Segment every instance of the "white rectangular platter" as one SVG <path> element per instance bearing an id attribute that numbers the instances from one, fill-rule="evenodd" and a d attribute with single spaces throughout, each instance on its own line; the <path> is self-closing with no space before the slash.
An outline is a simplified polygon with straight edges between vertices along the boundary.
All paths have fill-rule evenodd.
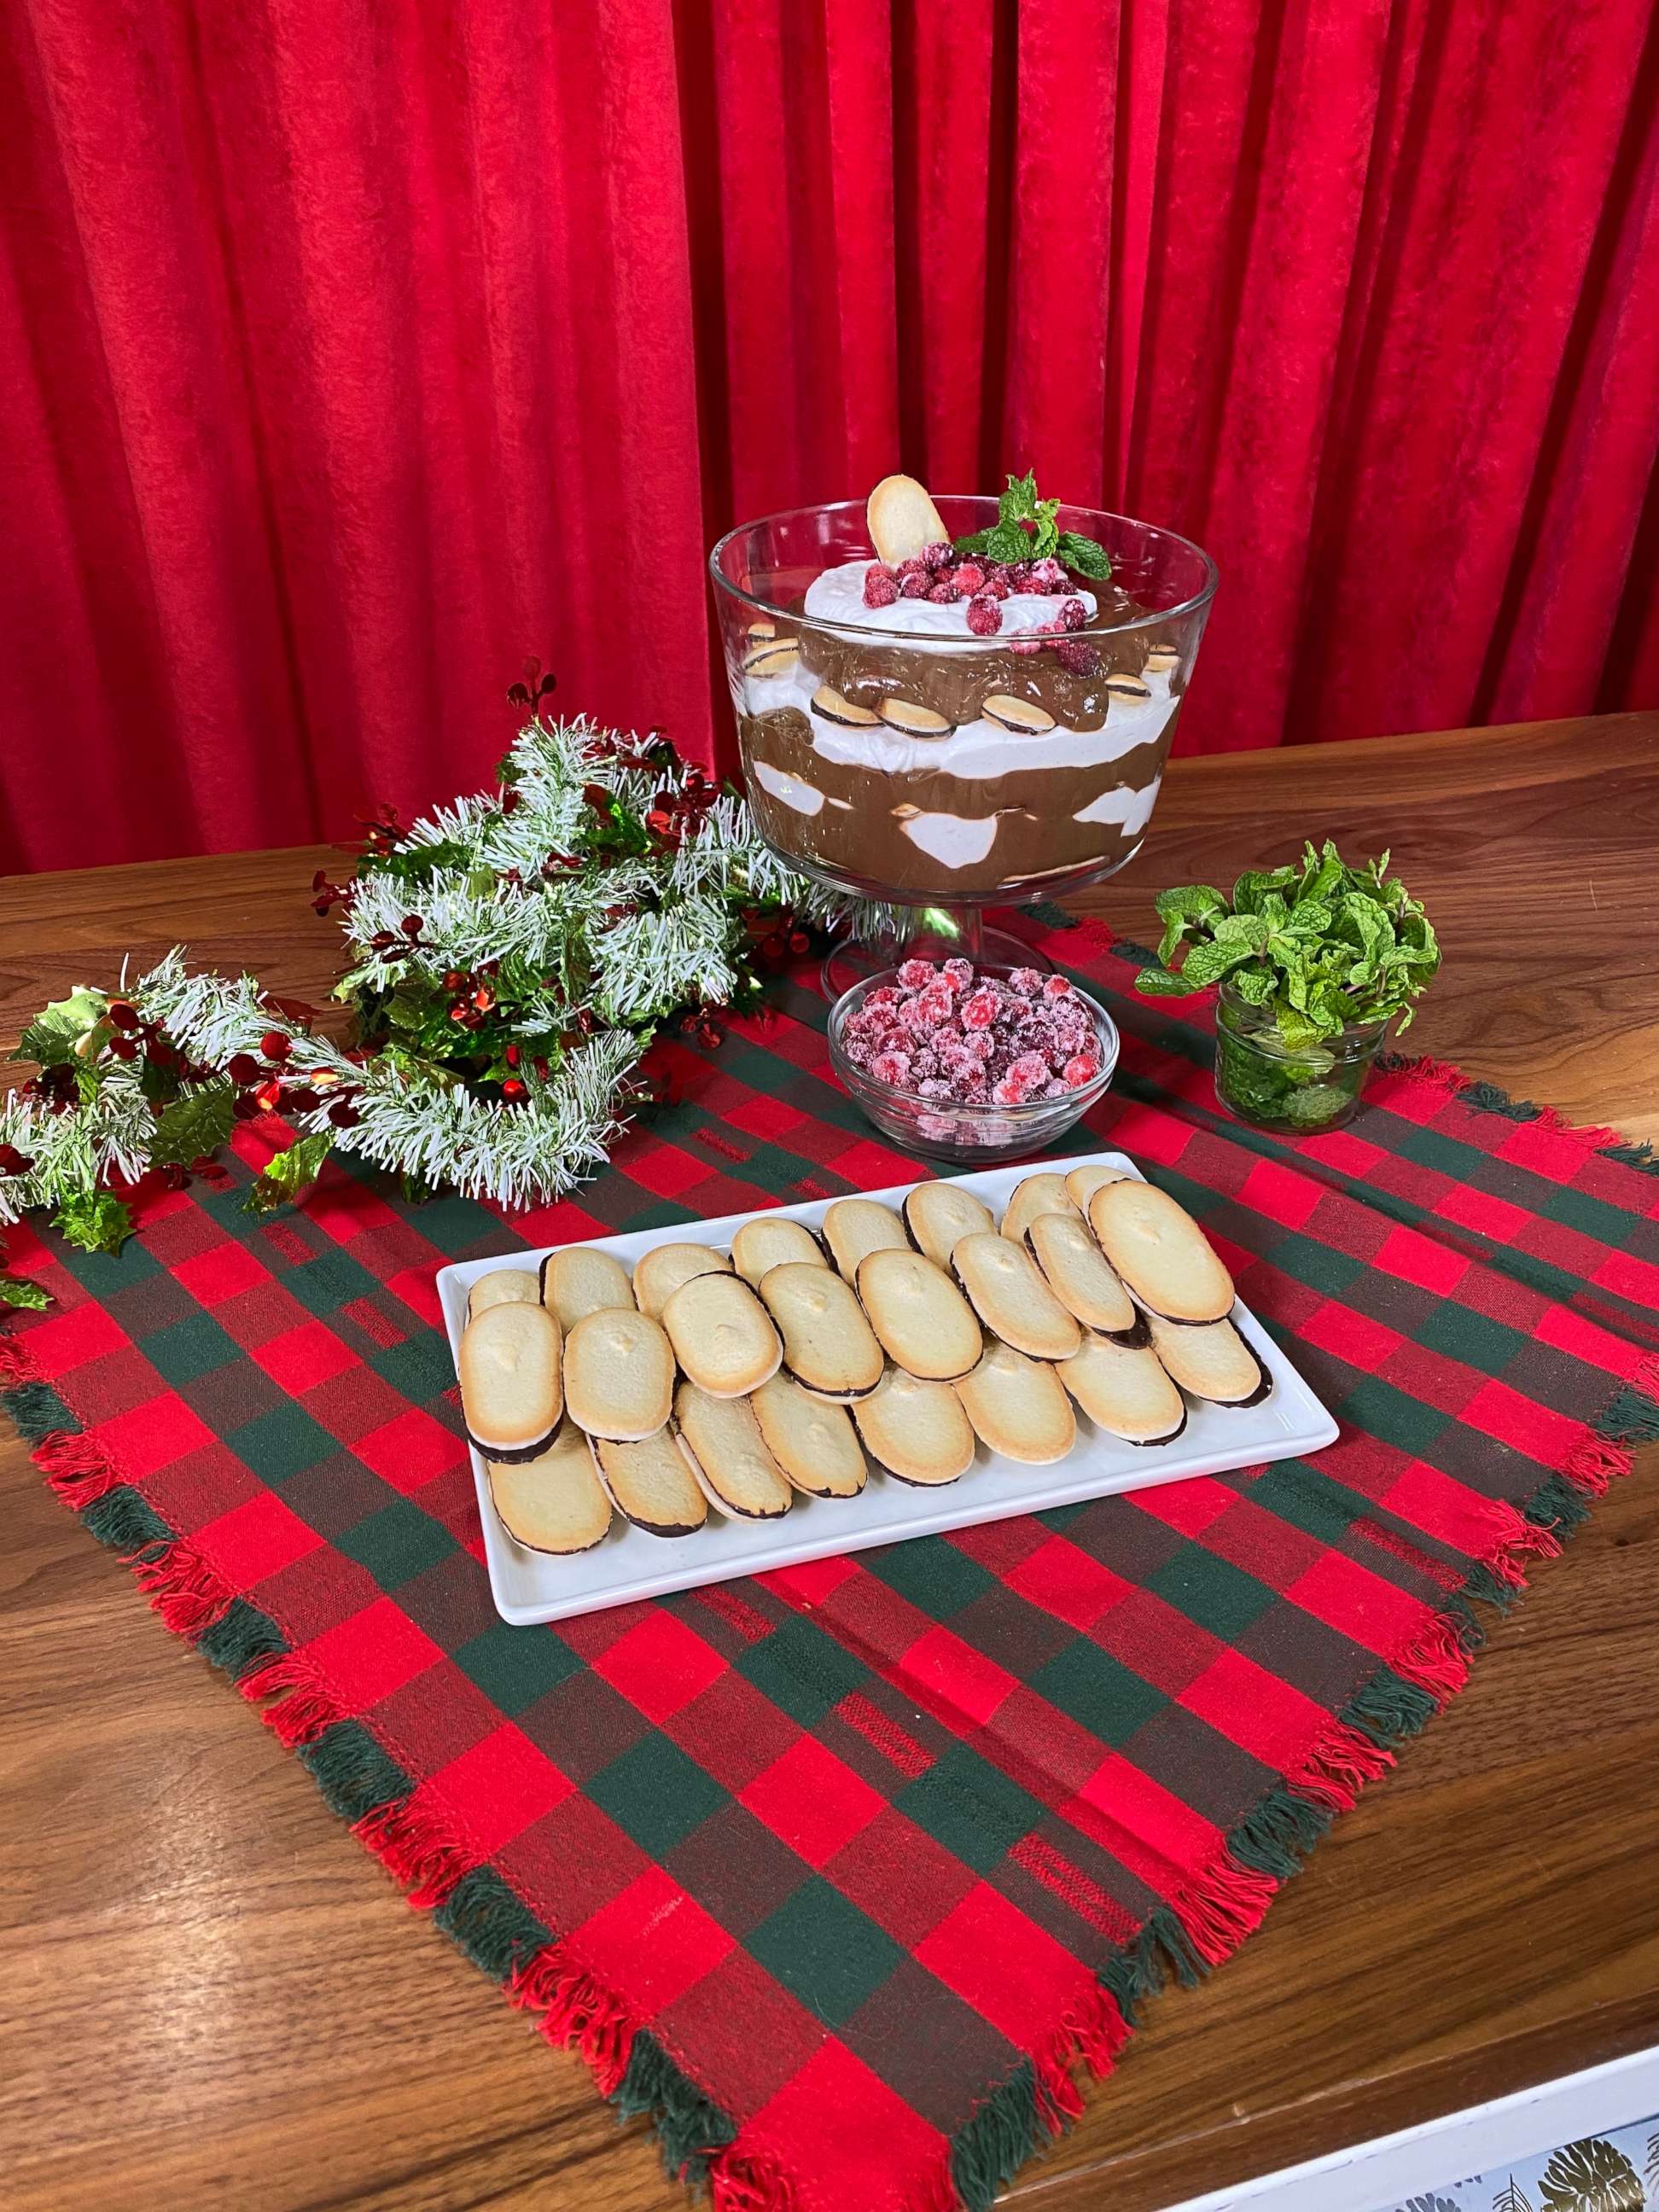
<path id="1" fill-rule="evenodd" d="M 1078 1412 L 1078 1442 L 1065 1461 L 1046 1467 L 1023 1466 L 980 1447 L 975 1463 L 955 1484 L 926 1490 L 894 1481 L 872 1465 L 865 1491 L 851 1500 L 796 1497 L 789 1514 L 779 1520 L 748 1522 L 713 1513 L 703 1528 L 683 1538 L 657 1538 L 615 1516 L 607 1536 L 586 1553 L 556 1557 L 529 1552 L 512 1540 L 495 1516 L 481 1456 L 471 1454 L 492 1594 L 501 1617 L 513 1625 L 534 1625 L 817 1559 L 1216 1472 L 1307 1454 L 1335 1441 L 1338 1427 L 1270 1337 L 1241 1302 L 1232 1319 L 1268 1370 L 1274 1388 L 1260 1404 L 1239 1409 L 1188 1401 L 1189 1418 L 1182 1436 L 1167 1445 L 1133 1446 L 1100 1430 Z M 458 1350 L 472 1281 L 502 1267 L 538 1271 L 544 1252 L 528 1251 L 447 1266 L 435 1278 L 453 1354 Z M 740 1214 L 590 1241 L 630 1267 L 651 1247 L 670 1242 L 705 1243 L 727 1251 L 732 1233 L 750 1215 Z M 1139 1174 L 1124 1153 L 1108 1151 L 1050 1162 L 1026 1161 L 958 1177 L 999 1217 L 1016 1184 L 1046 1165 L 1066 1170 L 1096 1162 Z M 776 1208 L 777 1214 L 817 1229 L 831 1200 Z M 914 1182 L 866 1194 L 896 1208 Z"/>

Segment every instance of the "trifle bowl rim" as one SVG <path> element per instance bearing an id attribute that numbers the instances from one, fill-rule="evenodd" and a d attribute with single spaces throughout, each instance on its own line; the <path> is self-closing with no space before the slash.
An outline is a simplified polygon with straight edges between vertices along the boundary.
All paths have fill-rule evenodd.
<path id="1" fill-rule="evenodd" d="M 720 559 L 726 546 L 741 537 L 793 519 L 811 515 L 852 514 L 865 517 L 866 501 L 852 499 L 796 505 L 736 524 L 716 541 L 707 559 L 714 586 L 756 611 L 856 640 L 895 640 L 915 645 L 915 632 L 873 623 L 848 625 L 827 621 L 750 592 L 723 572 Z M 1104 622 L 1098 626 L 1102 634 L 1126 634 L 1182 619 L 1209 607 L 1217 590 L 1219 572 L 1213 558 L 1199 544 L 1165 525 L 1111 509 L 1061 501 L 1060 513 L 1126 525 L 1154 533 L 1198 558 L 1206 578 L 1201 588 L 1171 607 L 1148 612 L 1132 620 Z M 985 649 L 988 641 L 978 637 L 945 638 L 929 635 L 927 647 L 956 653 Z M 936 494 L 944 503 L 975 501 L 994 511 L 998 504 L 994 494 Z M 878 558 L 872 547 L 867 555 L 848 555 L 848 561 Z M 1075 588 L 1091 591 L 1091 580 L 1083 577 Z"/>

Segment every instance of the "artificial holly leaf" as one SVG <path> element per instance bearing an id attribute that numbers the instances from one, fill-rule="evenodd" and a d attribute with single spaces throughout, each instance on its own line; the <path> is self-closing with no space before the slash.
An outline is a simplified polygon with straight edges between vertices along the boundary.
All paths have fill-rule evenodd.
<path id="1" fill-rule="evenodd" d="M 79 1057 L 82 1042 L 103 1022 L 107 1001 L 102 993 L 82 987 L 61 1000 L 48 1004 L 27 1026 L 11 1058 L 30 1061 L 42 1067 L 68 1065 Z"/>
<path id="2" fill-rule="evenodd" d="M 173 1100 L 157 1121 L 152 1140 L 150 1160 L 155 1166 L 190 1167 L 196 1160 L 211 1156 L 228 1141 L 233 1126 L 234 1085 L 228 1079 L 200 1085 Z"/>
<path id="3" fill-rule="evenodd" d="M 55 1224 L 68 1242 L 88 1252 L 118 1253 L 133 1227 L 130 1206 L 110 1193 L 95 1189 L 74 1194 L 62 1201 L 55 1218 Z"/>
<path id="4" fill-rule="evenodd" d="M 139 1085 L 143 1096 L 153 1103 L 166 1105 L 178 1097 L 181 1085 L 177 1066 L 165 1066 L 147 1055 L 140 1065 Z"/>
<path id="5" fill-rule="evenodd" d="M 1110 561 L 1104 550 L 1096 541 L 1075 532 L 1063 532 L 1058 535 L 1056 556 L 1069 569 L 1096 580 L 1107 580 L 1112 573 Z"/>
<path id="6" fill-rule="evenodd" d="M 324 1131 L 302 1137 L 288 1150 L 271 1158 L 249 1187 L 243 1201 L 246 1211 L 265 1213 L 296 1199 L 315 1182 L 333 1145 L 333 1137 Z"/>
<path id="7" fill-rule="evenodd" d="M 51 1294 L 41 1285 L 20 1277 L 0 1274 L 0 1304 L 15 1309 L 43 1310 L 52 1303 Z"/>

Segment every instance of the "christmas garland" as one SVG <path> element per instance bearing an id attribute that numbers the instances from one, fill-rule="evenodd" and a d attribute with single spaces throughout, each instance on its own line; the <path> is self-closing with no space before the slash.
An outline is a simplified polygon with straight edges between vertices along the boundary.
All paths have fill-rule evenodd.
<path id="1" fill-rule="evenodd" d="M 253 1181 L 248 1202 L 262 1209 L 301 1195 L 337 1150 L 398 1174 L 413 1194 L 444 1187 L 514 1206 L 545 1201 L 593 1171 L 653 1086 L 642 1063 L 653 1037 L 671 1021 L 717 1042 L 716 1013 L 755 1004 L 768 975 L 850 911 L 847 902 L 788 871 L 758 836 L 744 804 L 654 733 L 644 738 L 533 712 L 500 769 L 500 788 L 442 806 L 405 829 L 388 809 L 374 823 L 349 882 L 313 881 L 317 910 L 339 909 L 349 961 L 334 995 L 353 1009 L 349 1045 L 317 1032 L 313 1011 L 269 995 L 254 977 L 190 972 L 181 948 L 113 993 L 83 987 L 35 1018 L 15 1054 L 40 1072 L 0 1103 L 0 1224 L 46 1207 L 65 1237 L 88 1249 L 116 1250 L 132 1225 L 125 1189 L 152 1170 L 176 1185 L 228 1141 L 237 1121 L 275 1116 L 297 1135 Z M 508 696 L 537 711 L 552 681 L 533 678 Z M 0 1302 L 32 1303 L 31 1286 L 0 1275 Z"/>

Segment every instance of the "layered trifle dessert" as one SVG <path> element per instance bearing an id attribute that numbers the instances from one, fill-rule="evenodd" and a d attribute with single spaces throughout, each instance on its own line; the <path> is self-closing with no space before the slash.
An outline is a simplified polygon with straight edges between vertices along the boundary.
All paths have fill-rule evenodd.
<path id="1" fill-rule="evenodd" d="M 867 553 L 827 560 L 794 591 L 749 591 L 727 619 L 728 656 L 750 805 L 768 840 L 799 863 L 836 880 L 877 886 L 906 902 L 990 900 L 1019 888 L 1064 886 L 1110 872 L 1138 848 L 1152 811 L 1203 614 L 1178 598 L 1163 610 L 1137 594 L 1146 564 L 1132 558 L 1129 576 L 1096 538 L 1060 527 L 1058 502 L 1039 501 L 1031 478 L 1013 479 L 990 520 L 986 501 L 945 503 L 980 510 L 981 528 L 951 532 L 934 501 L 912 477 L 885 478 L 866 503 Z"/>

